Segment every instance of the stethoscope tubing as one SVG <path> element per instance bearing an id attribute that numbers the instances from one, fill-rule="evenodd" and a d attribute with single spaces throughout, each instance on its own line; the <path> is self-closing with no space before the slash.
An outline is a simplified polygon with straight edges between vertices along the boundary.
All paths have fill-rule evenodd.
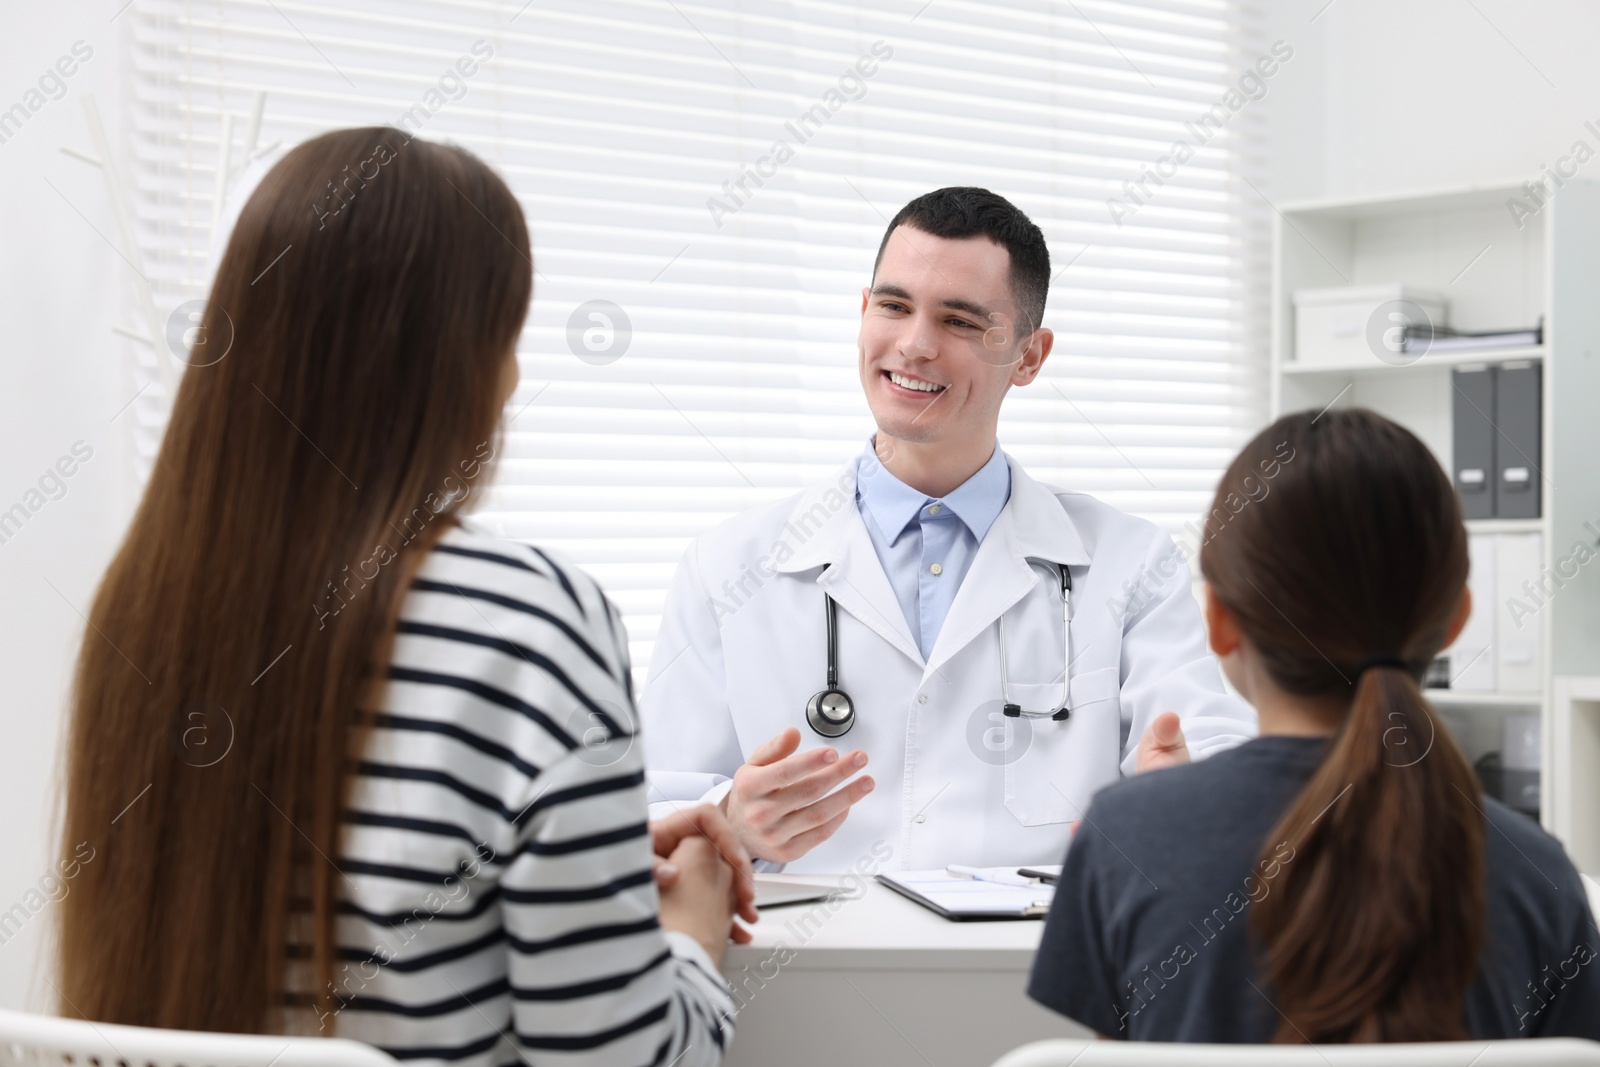
<path id="1" fill-rule="evenodd" d="M 826 689 L 812 696 L 806 707 L 807 721 L 817 733 L 830 738 L 842 736 L 852 728 L 856 717 L 852 700 L 839 684 L 837 602 L 824 590 L 827 649 Z M 1071 644 L 1070 635 L 1072 578 L 1067 564 L 1057 564 L 1061 587 L 1064 639 L 1063 693 L 1061 706 L 1046 712 L 1025 710 L 1010 701 L 1008 666 L 1003 612 L 998 621 L 1003 714 L 1008 717 L 1022 717 L 1063 721 L 1070 717 L 1070 680 Z"/>

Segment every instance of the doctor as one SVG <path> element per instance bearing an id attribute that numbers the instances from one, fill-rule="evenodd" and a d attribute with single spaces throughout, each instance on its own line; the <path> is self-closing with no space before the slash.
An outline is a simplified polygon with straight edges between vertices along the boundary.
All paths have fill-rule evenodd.
<path id="1" fill-rule="evenodd" d="M 1036 483 L 995 441 L 1000 405 L 1010 388 L 1034 381 L 1054 337 L 1041 323 L 1051 269 L 1039 228 L 1009 202 L 985 189 L 947 188 L 913 199 L 889 224 L 861 308 L 858 372 L 878 430 L 861 454 L 833 477 L 794 497 L 737 516 L 690 543 L 670 589 L 641 706 L 655 815 L 696 800 L 720 804 L 751 855 L 796 871 L 844 871 L 889 846 L 895 868 L 1057 863 L 1093 792 L 1123 775 L 1205 755 L 1254 736 L 1254 714 L 1225 690 L 1205 637 L 1187 566 L 1169 535 L 1086 495 Z"/>

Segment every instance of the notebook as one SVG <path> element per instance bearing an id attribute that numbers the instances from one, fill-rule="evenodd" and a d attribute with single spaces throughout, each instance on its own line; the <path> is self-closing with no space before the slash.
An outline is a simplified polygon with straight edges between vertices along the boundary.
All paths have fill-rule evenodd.
<path id="1" fill-rule="evenodd" d="M 757 876 L 753 880 L 756 893 L 755 903 L 758 910 L 794 904 L 809 903 L 826 899 L 838 888 L 824 885 L 820 886 Z"/>

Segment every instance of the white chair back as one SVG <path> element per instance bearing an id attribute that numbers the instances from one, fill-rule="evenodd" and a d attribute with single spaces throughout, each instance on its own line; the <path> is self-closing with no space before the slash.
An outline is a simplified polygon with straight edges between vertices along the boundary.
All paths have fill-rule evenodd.
<path id="1" fill-rule="evenodd" d="M 1305 1046 L 1176 1044 L 1157 1042 L 1058 1040 L 1036 1042 L 1016 1049 L 996 1061 L 993 1067 L 1266 1067 L 1600 1067 L 1600 1042 L 1564 1038 L 1523 1040 Z"/>
<path id="2" fill-rule="evenodd" d="M 42 1064 L 103 1065 L 127 1064 L 131 1067 L 398 1067 L 397 1061 L 372 1046 L 348 1039 L 227 1034 L 159 1029 L 89 1022 L 0 1009 L 0 1067 L 37 1067 Z"/>

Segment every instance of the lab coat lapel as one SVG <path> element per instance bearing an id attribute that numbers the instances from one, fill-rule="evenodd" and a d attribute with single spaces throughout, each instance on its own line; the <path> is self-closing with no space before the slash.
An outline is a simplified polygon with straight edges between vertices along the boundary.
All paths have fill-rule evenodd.
<path id="1" fill-rule="evenodd" d="M 793 552 L 785 557 L 775 553 L 774 570 L 781 573 L 795 573 L 823 566 L 815 582 L 845 610 L 920 666 L 924 660 L 913 638 L 903 611 L 869 537 L 855 500 L 855 464 L 853 460 L 839 475 L 806 491 L 789 517 L 781 543 L 790 545 Z M 841 647 L 841 671 L 846 670 L 847 655 Z M 814 625 L 823 626 L 820 609 Z M 809 607 L 801 611 L 809 619 Z"/>
<path id="2" fill-rule="evenodd" d="M 924 680 L 991 625 L 1006 611 L 1019 602 L 1041 579 L 1041 573 L 1027 563 L 1030 557 L 1071 566 L 1088 564 L 1091 559 L 1078 532 L 1051 489 L 1033 480 L 1012 457 L 1007 456 L 1011 477 L 1011 492 L 1006 504 L 981 543 L 946 616 L 925 669 Z"/>

